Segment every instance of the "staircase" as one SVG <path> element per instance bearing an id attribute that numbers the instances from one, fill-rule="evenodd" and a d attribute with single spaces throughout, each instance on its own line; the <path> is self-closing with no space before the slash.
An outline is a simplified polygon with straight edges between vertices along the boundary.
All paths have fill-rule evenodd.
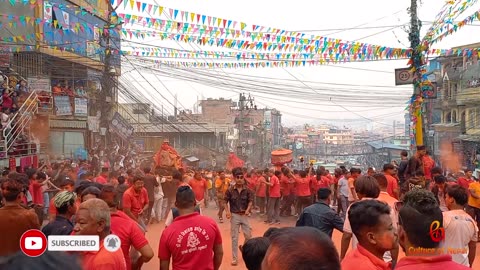
<path id="1" fill-rule="evenodd" d="M 36 151 L 36 145 L 30 141 L 30 123 L 38 112 L 39 114 L 39 107 L 43 111 L 47 109 L 51 101 L 46 102 L 45 98 L 39 97 L 38 92 L 31 92 L 22 105 L 8 123 L 6 128 L 3 129 L 2 153 L 0 158 L 6 158 L 12 156 L 28 155 Z M 24 136 L 26 140 L 19 140 L 20 136 Z"/>

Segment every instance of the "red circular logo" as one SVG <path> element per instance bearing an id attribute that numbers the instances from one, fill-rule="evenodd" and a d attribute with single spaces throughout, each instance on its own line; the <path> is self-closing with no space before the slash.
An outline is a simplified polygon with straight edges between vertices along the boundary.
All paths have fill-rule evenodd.
<path id="1" fill-rule="evenodd" d="M 37 257 L 41 255 L 46 251 L 47 247 L 47 238 L 40 230 L 32 229 L 27 231 L 21 236 L 20 243 L 20 245 L 22 252 L 26 255 L 30 257 Z"/>

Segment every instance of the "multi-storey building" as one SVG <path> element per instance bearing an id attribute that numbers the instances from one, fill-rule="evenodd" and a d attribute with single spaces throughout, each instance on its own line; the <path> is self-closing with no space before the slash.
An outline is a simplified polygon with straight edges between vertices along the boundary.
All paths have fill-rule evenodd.
<path id="1" fill-rule="evenodd" d="M 440 120 L 437 124 L 433 119 L 434 135 L 434 151 L 441 160 L 447 165 L 450 161 L 451 154 L 461 156 L 460 160 L 464 160 L 462 166 L 475 167 L 477 156 L 480 152 L 480 64 L 477 54 L 467 54 L 463 55 L 437 58 L 441 66 L 440 69 L 441 79 L 437 82 L 439 86 L 437 98 L 433 110 L 438 113 Z M 480 44 L 465 45 L 457 48 L 460 49 L 477 48 Z"/>
<path id="2" fill-rule="evenodd" d="M 59 0 L 37 2 L 25 5 L 17 1 L 13 4 L 2 3 L 2 14 L 12 14 L 0 16 L 0 39 L 9 41 L 9 46 L 0 46 L 3 55 L 2 60 L 3 73 L 7 75 L 9 82 L 25 80 L 27 84 L 25 92 L 19 100 L 28 102 L 19 102 L 20 112 L 13 117 L 12 124 L 21 123 L 15 132 L 6 132 L 2 156 L 12 156 L 20 137 L 35 136 L 38 145 L 47 146 L 43 150 L 58 158 L 77 158 L 76 152 L 94 147 L 97 142 L 105 142 L 102 135 L 108 133 L 117 134 L 115 141 L 127 140 L 116 126 L 108 122 L 114 117 L 101 108 L 113 108 L 107 112 L 112 115 L 117 99 L 115 88 L 116 76 L 120 76 L 120 39 L 116 28 L 110 26 L 119 24 L 115 17 L 110 16 L 109 1 Z M 105 51 L 113 52 L 106 57 Z M 17 159 L 17 166 L 21 162 Z"/>

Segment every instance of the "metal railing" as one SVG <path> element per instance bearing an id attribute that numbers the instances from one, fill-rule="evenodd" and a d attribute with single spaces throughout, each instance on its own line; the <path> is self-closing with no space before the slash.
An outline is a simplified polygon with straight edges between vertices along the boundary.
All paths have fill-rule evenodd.
<path id="1" fill-rule="evenodd" d="M 38 112 L 38 97 L 37 93 L 33 91 L 27 98 L 20 108 L 10 120 L 6 126 L 3 130 L 3 143 L 4 147 L 3 151 L 8 153 L 14 145 L 19 136 L 23 134 L 30 138 L 29 133 L 29 127 L 34 115 Z"/>

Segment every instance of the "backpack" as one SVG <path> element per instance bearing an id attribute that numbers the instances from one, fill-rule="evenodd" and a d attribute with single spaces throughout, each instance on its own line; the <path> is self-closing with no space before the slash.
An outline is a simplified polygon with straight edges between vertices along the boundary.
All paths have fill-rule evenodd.
<path id="1" fill-rule="evenodd" d="M 173 220 L 179 216 L 180 216 L 180 214 L 177 208 L 174 207 L 171 209 L 172 211 Z M 198 205 L 196 205 L 195 208 L 195 212 L 199 213 L 200 214 L 201 214 L 200 210 L 200 206 Z"/>

